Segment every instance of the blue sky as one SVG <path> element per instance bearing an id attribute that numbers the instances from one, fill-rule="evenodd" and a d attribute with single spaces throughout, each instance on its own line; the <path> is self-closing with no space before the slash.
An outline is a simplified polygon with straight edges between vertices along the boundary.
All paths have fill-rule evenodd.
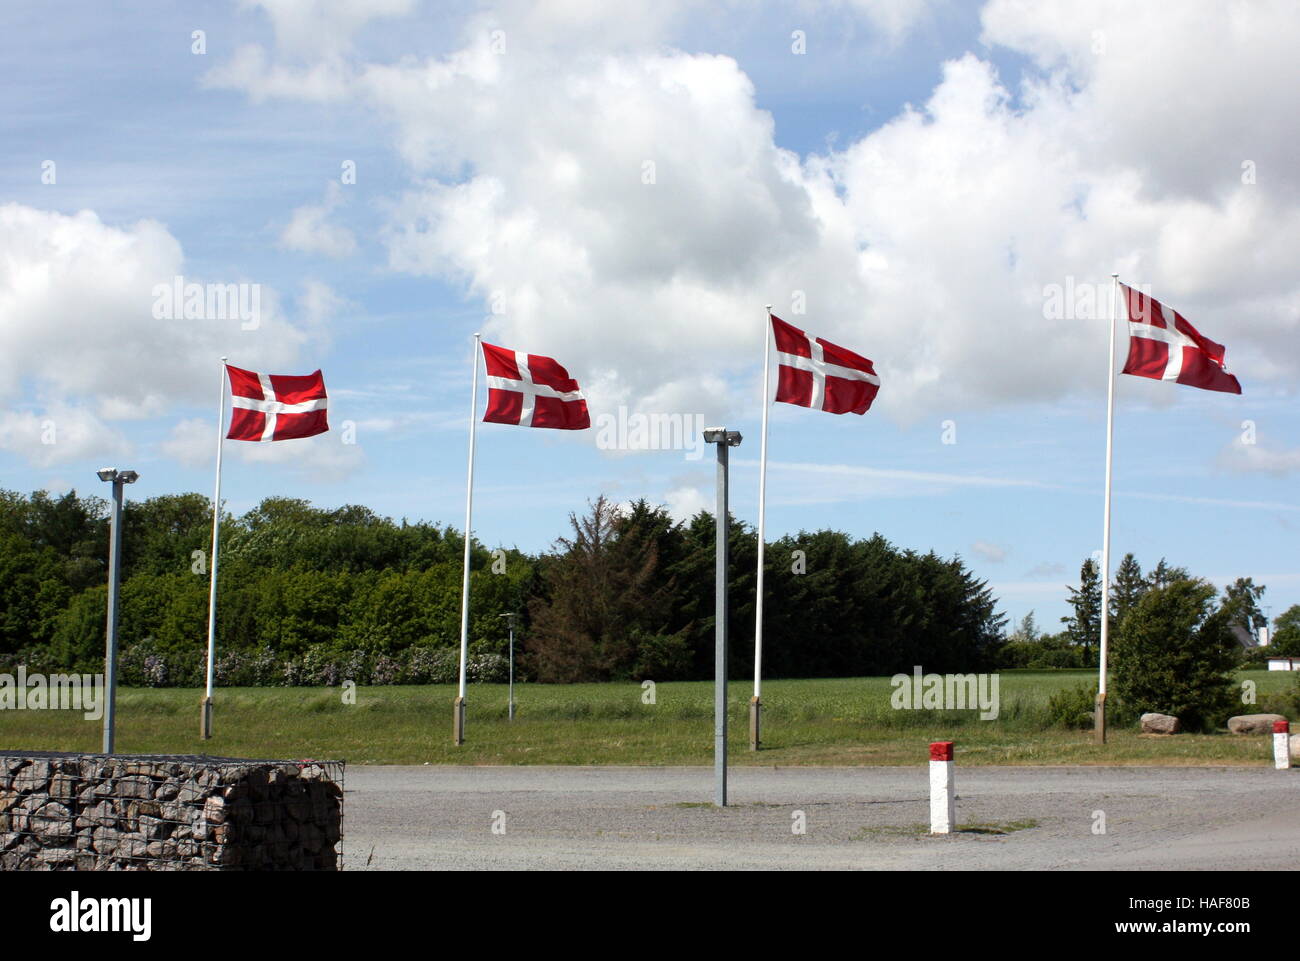
<path id="1" fill-rule="evenodd" d="M 838 417 L 776 404 L 770 425 L 769 535 L 828 527 L 962 558 L 993 585 L 1007 614 L 1055 626 L 1083 559 L 1101 546 L 1107 312 L 1077 301 L 1065 317 L 1051 316 L 1048 289 L 1108 284 L 1112 269 L 1177 309 L 1226 348 L 1241 398 L 1122 376 L 1116 386 L 1114 550 L 1152 565 L 1161 556 L 1217 581 L 1254 576 L 1275 616 L 1300 599 L 1296 544 L 1300 427 L 1294 412 L 1300 207 L 1290 57 L 1300 26 L 1287 5 L 1143 7 L 1137 15 L 1067 4 L 890 2 L 556 5 L 271 0 L 246 2 L 11 5 L 0 13 L 0 75 L 10 100 L 0 131 L 0 487 L 95 491 L 94 469 L 109 462 L 141 471 L 131 497 L 211 488 L 219 358 L 281 374 L 324 369 L 334 432 L 269 448 L 228 444 L 222 496 L 238 512 L 275 493 L 461 526 L 472 335 L 561 360 L 587 391 L 592 411 L 698 415 L 746 434 L 733 468 L 733 510 L 756 520 L 763 309 L 876 360 L 884 386 L 870 414 Z M 594 435 L 480 426 L 474 529 L 483 541 L 542 550 L 595 495 L 663 502 L 681 517 L 712 503 L 713 466 L 682 451 L 599 451 Z M 255 330 L 230 320 L 154 318 L 152 288 L 179 275 L 199 284 L 259 284 L 264 314 Z"/>

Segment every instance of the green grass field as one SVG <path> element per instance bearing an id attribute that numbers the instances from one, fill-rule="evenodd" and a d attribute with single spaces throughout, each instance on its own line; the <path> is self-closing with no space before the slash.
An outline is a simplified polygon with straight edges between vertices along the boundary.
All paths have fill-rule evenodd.
<path id="1" fill-rule="evenodd" d="M 360 764 L 574 764 L 683 765 L 711 763 L 713 747 L 712 684 L 706 681 L 657 684 L 655 704 L 643 704 L 640 684 L 516 685 L 517 719 L 508 722 L 506 685 L 472 685 L 468 693 L 467 743 L 457 749 L 450 742 L 454 686 L 358 688 L 354 704 L 344 704 L 341 689 L 277 688 L 218 689 L 215 700 L 215 736 L 205 743 L 198 736 L 200 691 L 181 689 L 122 689 L 118 696 L 117 749 L 123 753 L 189 753 L 278 758 L 340 758 Z M 1269 738 L 1186 734 L 1168 738 L 1140 736 L 1134 727 L 1112 730 L 1108 746 L 1094 746 L 1090 732 L 1044 727 L 1046 704 L 1050 694 L 1094 679 L 1090 671 L 1002 671 L 1000 718 L 981 722 L 976 713 L 892 710 L 889 678 L 765 681 L 763 751 L 747 750 L 748 682 L 731 683 L 731 750 L 734 763 L 772 765 L 893 765 L 922 763 L 931 740 L 952 739 L 962 764 L 1087 764 L 1260 765 L 1272 758 Z M 102 722 L 85 720 L 77 711 L 0 711 L 0 748 L 98 752 Z M 1256 682 L 1259 704 L 1242 706 L 1241 713 L 1271 710 L 1290 702 L 1291 674 L 1253 670 L 1239 676 Z"/>

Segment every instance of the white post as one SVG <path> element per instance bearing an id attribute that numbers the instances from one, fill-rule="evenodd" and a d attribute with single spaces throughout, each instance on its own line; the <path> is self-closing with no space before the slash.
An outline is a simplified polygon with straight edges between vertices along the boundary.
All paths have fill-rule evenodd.
<path id="1" fill-rule="evenodd" d="M 227 358 L 222 356 L 219 383 L 219 409 L 216 456 L 216 474 L 213 505 L 213 524 L 212 547 L 210 562 L 210 585 L 205 696 L 201 706 L 201 738 L 210 739 L 212 734 L 213 695 L 215 668 L 215 626 L 217 603 L 221 498 L 222 457 L 224 444 L 227 369 L 226 364 Z"/>
<path id="2" fill-rule="evenodd" d="M 1101 582 L 1100 640 L 1099 649 L 1099 684 L 1094 717 L 1095 743 L 1104 744 L 1106 739 L 1105 703 L 1107 695 L 1107 678 L 1109 633 L 1110 553 L 1113 431 L 1114 409 L 1116 328 L 1118 321 L 1119 291 L 1118 273 L 1112 273 L 1113 280 L 1108 359 L 1107 412 L 1103 538 L 1100 578 Z"/>
<path id="3" fill-rule="evenodd" d="M 455 701 L 453 724 L 453 743 L 458 746 L 464 743 L 467 651 L 469 623 L 470 571 L 472 532 L 472 494 L 473 488 L 477 401 L 477 382 L 480 348 L 480 333 L 474 333 L 474 345 L 471 401 L 470 408 L 466 511 L 464 534 L 464 550 L 458 695 Z"/>
<path id="4" fill-rule="evenodd" d="M 1273 732 L 1275 769 L 1289 769 L 1291 765 L 1290 752 L 1290 744 L 1289 721 L 1274 721 Z"/>
<path id="5" fill-rule="evenodd" d="M 953 776 L 953 741 L 932 742 L 930 746 L 930 798 L 931 834 L 949 834 L 955 828 L 955 794 Z"/>
<path id="6" fill-rule="evenodd" d="M 771 404 L 770 385 L 770 350 L 772 338 L 771 305 L 767 304 L 767 320 L 764 336 L 764 363 L 762 409 L 762 434 L 760 444 L 760 465 L 758 511 L 754 673 L 754 691 L 750 707 L 750 750 L 758 751 L 761 740 L 761 694 L 765 537 L 765 494 L 769 408 Z"/>

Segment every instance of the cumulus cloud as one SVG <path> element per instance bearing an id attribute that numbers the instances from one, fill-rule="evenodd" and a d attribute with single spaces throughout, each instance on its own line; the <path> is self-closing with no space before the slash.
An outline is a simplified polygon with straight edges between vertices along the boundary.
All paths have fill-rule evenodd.
<path id="1" fill-rule="evenodd" d="M 1300 246 L 1299 174 L 1288 161 L 1300 136 L 1290 100 L 1291 51 L 1300 40 L 1300 14 L 1282 2 L 1246 8 L 1205 2 L 1145 7 L 991 0 L 983 14 L 984 42 L 1028 59 L 1025 79 L 1013 86 L 975 52 L 949 61 L 930 96 L 844 148 L 802 158 L 775 146 L 772 117 L 756 106 L 753 84 L 733 58 L 674 50 L 670 40 L 681 6 L 619 8 L 624 28 L 611 43 L 592 44 L 576 23 L 593 10 L 588 4 L 561 5 L 545 15 L 509 5 L 468 20 L 459 49 L 447 55 L 379 64 L 355 58 L 331 62 L 340 82 L 322 85 L 319 62 L 296 66 L 262 52 L 217 81 L 261 96 L 352 99 L 387 117 L 413 185 L 391 204 L 384 240 L 393 270 L 456 279 L 470 297 L 505 306 L 487 325 L 489 337 L 561 358 L 589 389 L 593 412 L 665 396 L 712 419 L 747 409 L 764 337 L 762 304 L 802 327 L 875 358 L 884 383 L 876 409 L 902 423 L 941 412 L 1056 399 L 1097 388 L 1094 361 L 1105 350 L 1106 324 L 1094 316 L 1047 319 L 1047 288 L 1070 281 L 1105 283 L 1113 269 L 1177 307 L 1228 347 L 1233 368 L 1244 381 L 1295 380 L 1300 357 L 1288 349 L 1300 325 L 1292 252 Z M 892 23 L 914 23 L 920 4 L 890 4 Z"/>
<path id="2" fill-rule="evenodd" d="M 18 454 L 39 467 L 51 467 L 103 456 L 125 455 L 132 452 L 132 446 L 121 432 L 109 426 L 85 408 L 57 403 L 38 413 L 30 410 L 0 412 L 0 449 Z"/>
<path id="3" fill-rule="evenodd" d="M 244 463 L 282 466 L 297 474 L 317 481 L 334 482 L 347 479 L 359 471 L 367 462 L 361 445 L 343 443 L 339 420 L 331 419 L 331 431 L 314 437 L 267 443 L 226 441 L 223 456 L 227 462 L 232 458 Z M 188 418 L 175 424 L 166 440 L 158 446 L 162 453 L 187 467 L 211 469 L 214 465 L 217 441 L 215 419 Z"/>
<path id="4" fill-rule="evenodd" d="M 663 500 L 670 516 L 674 521 L 687 522 L 702 511 L 712 515 L 716 510 L 716 499 L 707 494 L 697 487 L 677 487 L 666 492 Z"/>
<path id="5" fill-rule="evenodd" d="M 366 0 L 365 4 L 351 0 L 241 0 L 241 6 L 247 9 L 261 8 L 270 19 L 274 27 L 277 46 L 280 52 L 289 56 L 307 59 L 329 58 L 343 53 L 351 44 L 354 35 L 370 21 L 409 14 L 416 7 L 416 0 Z"/>
<path id="6" fill-rule="evenodd" d="M 31 413 L 7 413 L 4 446 L 39 465 L 122 449 L 122 441 L 109 422 L 159 416 L 184 403 L 212 403 L 220 373 L 219 358 L 225 354 L 242 366 L 280 370 L 295 362 L 305 334 L 283 316 L 275 291 L 237 276 L 204 283 L 205 278 L 186 276 L 181 246 L 163 226 L 150 220 L 123 227 L 105 224 L 91 211 L 68 215 L 9 203 L 0 210 L 0 402 Z M 183 292 L 196 284 L 198 315 L 186 313 L 186 297 L 173 296 L 178 284 Z M 241 307 L 258 306 L 246 319 L 223 297 L 232 292 Z M 45 420 L 54 421 L 58 442 L 43 443 Z M 209 314 L 209 303 L 223 308 Z"/>
<path id="7" fill-rule="evenodd" d="M 279 241 L 282 248 L 308 253 L 314 253 L 337 259 L 349 256 L 356 251 L 357 245 L 354 235 L 345 227 L 328 222 L 329 216 L 342 202 L 342 189 L 338 182 L 330 182 L 327 186 L 325 197 L 321 204 L 300 206 L 293 211 L 290 220 L 281 233 Z"/>

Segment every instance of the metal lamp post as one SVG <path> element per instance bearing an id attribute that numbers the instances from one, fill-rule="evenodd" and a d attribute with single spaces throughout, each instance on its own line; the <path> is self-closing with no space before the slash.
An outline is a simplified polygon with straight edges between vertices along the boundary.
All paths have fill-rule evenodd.
<path id="1" fill-rule="evenodd" d="M 117 684 L 117 666 L 118 644 L 117 640 L 122 528 L 123 486 L 139 479 L 135 470 L 120 471 L 115 468 L 102 468 L 96 472 L 100 480 L 112 483 L 112 505 L 110 525 L 105 682 L 107 690 L 106 703 L 103 718 L 103 754 L 113 754 L 115 745 L 115 708 Z"/>
<path id="2" fill-rule="evenodd" d="M 515 611 L 497 616 L 508 619 L 509 637 L 509 677 L 508 710 L 508 719 L 513 722 L 515 707 L 515 703 L 513 695 L 513 681 L 514 635 Z"/>
<path id="3" fill-rule="evenodd" d="M 716 567 L 715 580 L 715 806 L 724 807 L 727 802 L 727 715 L 728 648 L 727 644 L 728 616 L 728 539 L 729 529 L 728 484 L 729 448 L 741 445 L 742 434 L 719 427 L 706 429 L 703 433 L 705 442 L 717 445 Z"/>

